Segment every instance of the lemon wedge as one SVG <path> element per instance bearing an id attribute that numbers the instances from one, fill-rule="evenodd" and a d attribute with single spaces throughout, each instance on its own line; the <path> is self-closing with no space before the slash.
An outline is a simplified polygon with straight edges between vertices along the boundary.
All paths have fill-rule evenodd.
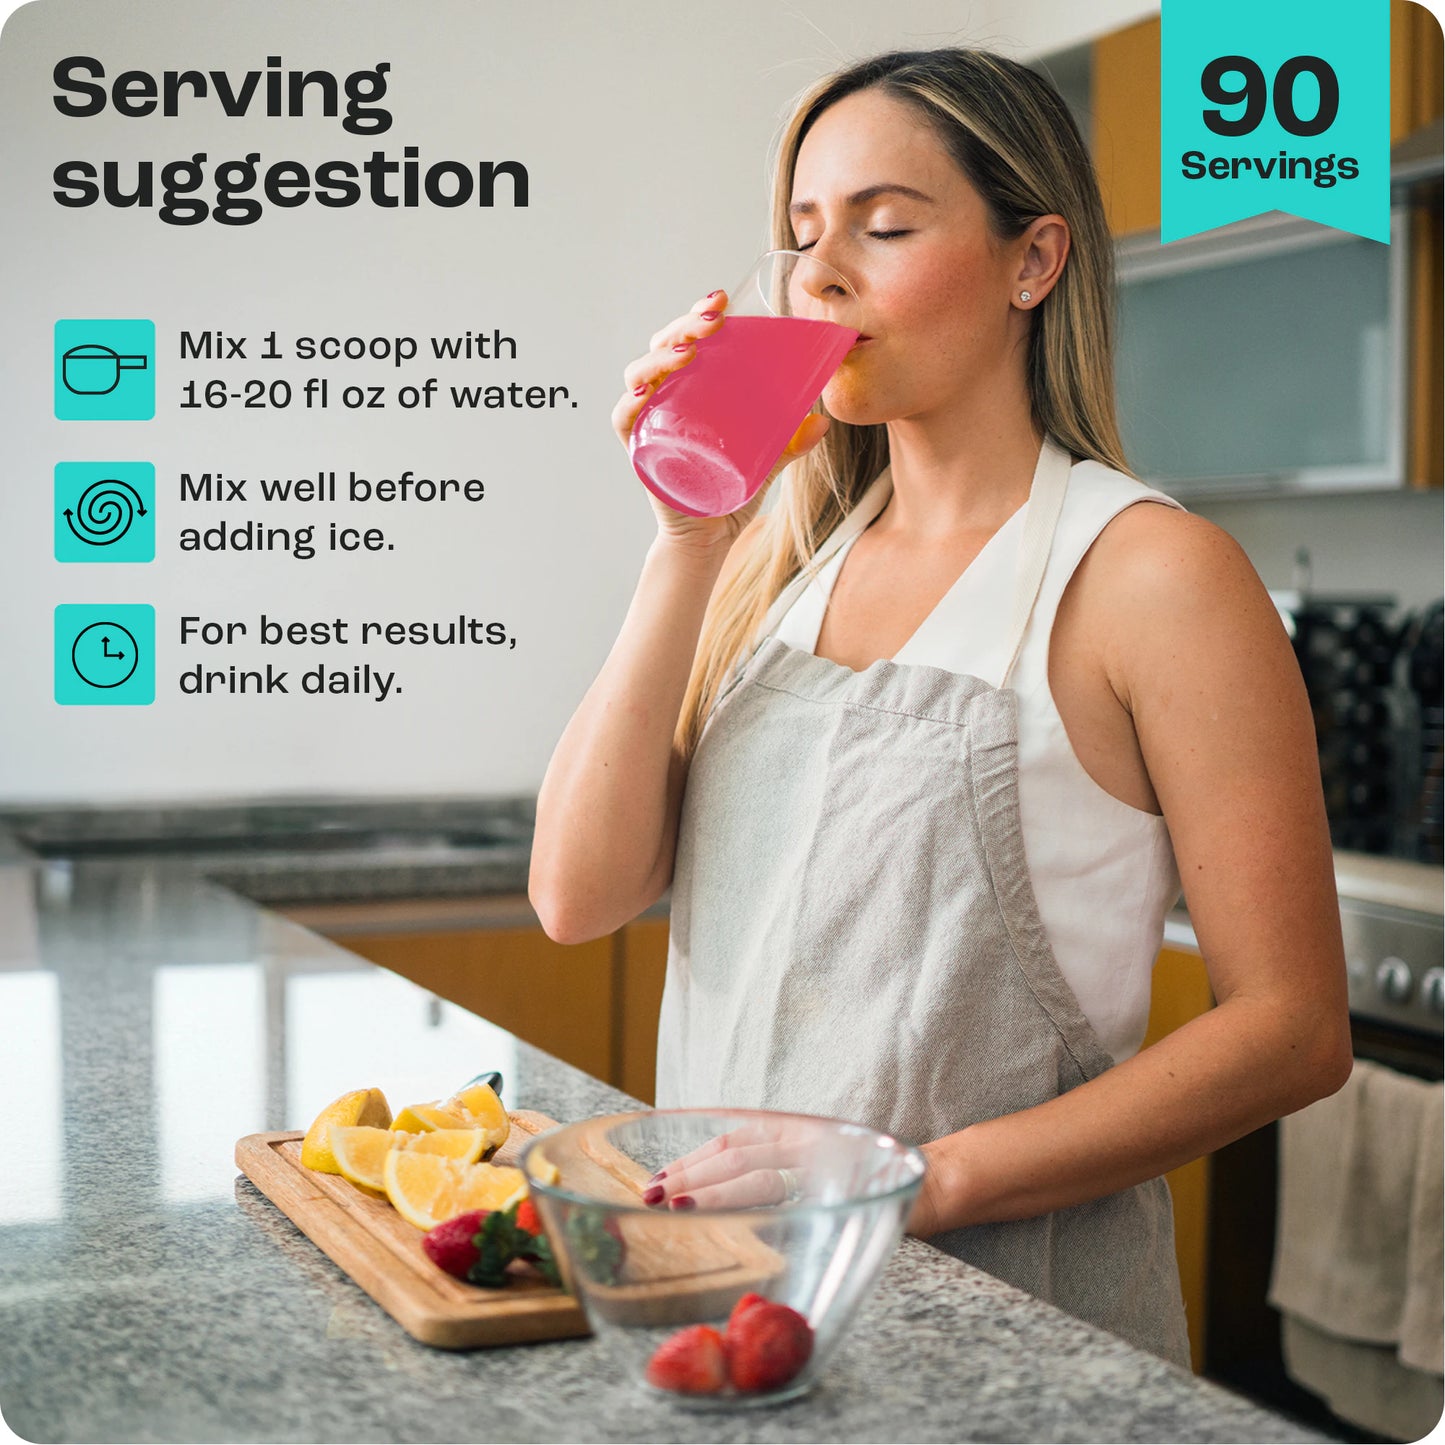
<path id="1" fill-rule="evenodd" d="M 314 1120 L 303 1139 L 301 1157 L 302 1166 L 321 1172 L 340 1173 L 340 1169 L 330 1145 L 329 1136 L 332 1127 L 374 1126 L 384 1129 L 392 1123 L 391 1110 L 381 1089 L 372 1088 L 352 1091 L 331 1102 Z"/>
<path id="2" fill-rule="evenodd" d="M 381 1194 L 385 1193 L 384 1167 L 386 1155 L 394 1149 L 408 1149 L 453 1159 L 464 1164 L 476 1163 L 486 1146 L 486 1132 L 479 1129 L 447 1129 L 415 1134 L 389 1129 L 361 1126 L 333 1126 L 330 1133 L 331 1146 L 342 1176 L 355 1185 Z"/>
<path id="3" fill-rule="evenodd" d="M 393 1149 L 384 1156 L 383 1177 L 386 1194 L 402 1217 L 419 1229 L 427 1230 L 465 1211 L 503 1209 L 526 1194 L 526 1181 L 520 1170 L 479 1163 L 466 1164 L 442 1155 L 425 1153 L 412 1149 Z"/>
<path id="4" fill-rule="evenodd" d="M 423 1133 L 438 1130 L 474 1127 L 466 1113 L 434 1101 L 430 1103 L 409 1105 L 402 1109 L 391 1123 L 391 1129 L 414 1133 Z"/>
<path id="5" fill-rule="evenodd" d="M 506 1109 L 499 1097 L 490 1086 L 484 1083 L 478 1083 L 463 1088 L 446 1100 L 442 1107 L 465 1115 L 472 1126 L 484 1129 L 488 1134 L 487 1154 L 493 1152 L 507 1141 L 510 1130 L 510 1123 Z"/>
<path id="6" fill-rule="evenodd" d="M 507 1130 L 509 1126 L 507 1114 L 501 1100 L 488 1084 L 478 1083 L 462 1089 L 446 1100 L 443 1107 L 459 1110 L 470 1115 L 478 1121 L 477 1127 Z"/>
<path id="7" fill-rule="evenodd" d="M 531 1171 L 537 1181 L 545 1185 L 554 1186 L 560 1182 L 560 1169 L 549 1160 L 540 1147 L 534 1148 L 530 1156 Z"/>
<path id="8" fill-rule="evenodd" d="M 410 1105 L 401 1110 L 391 1125 L 393 1129 L 417 1133 L 435 1130 L 480 1128 L 486 1131 L 488 1138 L 484 1153 L 490 1155 L 506 1141 L 511 1128 L 505 1108 L 496 1093 L 486 1084 L 474 1084 L 464 1088 L 444 1101 Z"/>

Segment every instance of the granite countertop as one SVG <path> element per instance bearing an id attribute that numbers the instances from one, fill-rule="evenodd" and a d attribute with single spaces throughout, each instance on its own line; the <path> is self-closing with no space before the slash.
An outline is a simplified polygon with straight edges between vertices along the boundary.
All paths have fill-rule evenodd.
<path id="1" fill-rule="evenodd" d="M 12 844 L 0 856 L 0 1070 L 9 1075 L 13 1154 L 0 1175 L 0 1406 L 10 1427 L 29 1440 L 1132 1440 L 1323 1440 L 913 1240 L 905 1240 L 814 1393 L 777 1410 L 699 1415 L 645 1397 L 632 1381 L 611 1374 L 590 1339 L 449 1354 L 415 1343 L 233 1168 L 234 1140 L 253 1131 L 303 1127 L 324 1103 L 353 1086 L 380 1085 L 394 1102 L 433 1096 L 489 1067 L 504 1072 L 507 1103 L 565 1120 L 631 1107 L 636 1101 L 210 881 L 184 858 L 37 860 Z"/>

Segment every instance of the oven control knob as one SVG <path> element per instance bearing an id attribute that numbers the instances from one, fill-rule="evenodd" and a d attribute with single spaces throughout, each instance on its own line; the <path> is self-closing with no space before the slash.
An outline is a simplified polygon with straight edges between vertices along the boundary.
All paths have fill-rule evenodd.
<path id="1" fill-rule="evenodd" d="M 1431 967 L 1422 978 L 1421 991 L 1427 1009 L 1437 1016 L 1445 1014 L 1445 974 L 1440 967 Z"/>
<path id="2" fill-rule="evenodd" d="M 1384 1000 L 1396 1004 L 1405 1004 L 1412 994 L 1413 979 L 1409 966 L 1401 959 L 1392 956 L 1384 959 L 1377 967 L 1375 977 L 1377 989 Z"/>

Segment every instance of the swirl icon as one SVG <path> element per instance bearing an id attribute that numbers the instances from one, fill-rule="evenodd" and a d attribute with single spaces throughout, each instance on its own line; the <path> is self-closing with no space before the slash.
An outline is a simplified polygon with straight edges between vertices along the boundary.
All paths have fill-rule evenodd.
<path id="1" fill-rule="evenodd" d="M 126 535 L 137 516 L 143 517 L 147 514 L 143 499 L 134 487 L 119 479 L 107 478 L 93 483 L 81 494 L 74 509 L 66 508 L 63 514 L 72 534 L 80 541 L 96 547 L 112 545 Z"/>

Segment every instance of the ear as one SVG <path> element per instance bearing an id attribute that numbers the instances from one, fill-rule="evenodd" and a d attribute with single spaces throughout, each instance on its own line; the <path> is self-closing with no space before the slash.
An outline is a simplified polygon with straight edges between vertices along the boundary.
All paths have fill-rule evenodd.
<path id="1" fill-rule="evenodd" d="M 1069 254 L 1071 239 L 1068 223 L 1061 215 L 1049 214 L 1036 218 L 1018 240 L 1020 262 L 1016 274 L 1012 304 L 1022 310 L 1029 310 L 1039 305 L 1057 283 Z M 1023 292 L 1028 292 L 1028 301 L 1020 299 Z"/>

